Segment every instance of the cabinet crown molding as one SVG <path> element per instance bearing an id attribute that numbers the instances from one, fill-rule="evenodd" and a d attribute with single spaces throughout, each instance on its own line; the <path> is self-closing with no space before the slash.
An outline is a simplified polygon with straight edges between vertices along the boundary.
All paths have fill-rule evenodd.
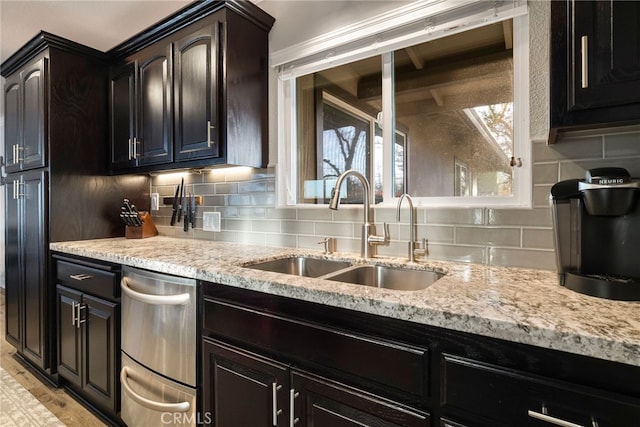
<path id="1" fill-rule="evenodd" d="M 164 19 L 137 34 L 106 52 L 111 62 L 122 59 L 197 21 L 223 9 L 231 10 L 249 20 L 268 31 L 276 20 L 251 2 L 239 0 L 206 0 L 204 1 L 196 1 L 190 4 Z"/>
<path id="2" fill-rule="evenodd" d="M 12 74 L 29 61 L 47 49 L 52 47 L 63 51 L 80 54 L 86 57 L 90 57 L 100 61 L 106 62 L 106 57 L 104 53 L 100 51 L 59 36 L 43 31 L 41 31 L 30 40 L 21 48 L 0 65 L 0 74 L 6 78 Z"/>

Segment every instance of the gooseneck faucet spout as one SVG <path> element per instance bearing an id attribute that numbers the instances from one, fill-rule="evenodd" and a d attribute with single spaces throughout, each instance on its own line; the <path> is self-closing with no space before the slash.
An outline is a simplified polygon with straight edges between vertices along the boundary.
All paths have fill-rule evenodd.
<path id="1" fill-rule="evenodd" d="M 428 254 L 427 249 L 427 242 L 425 238 L 423 241 L 423 248 L 420 248 L 420 244 L 417 240 L 417 234 L 415 218 L 415 211 L 412 199 L 410 195 L 403 193 L 398 200 L 396 216 L 396 221 L 400 221 L 401 209 L 402 203 L 406 199 L 408 203 L 409 209 L 410 238 L 408 244 L 408 261 L 412 262 L 416 262 L 416 252 L 420 252 L 420 255 L 425 256 Z"/>
<path id="2" fill-rule="evenodd" d="M 384 236 L 379 236 L 375 235 L 375 226 L 369 222 L 370 208 L 370 184 L 364 175 L 356 170 L 351 169 L 342 173 L 338 178 L 328 207 L 333 210 L 338 210 L 340 203 L 340 189 L 344 180 L 348 176 L 352 175 L 360 181 L 363 187 L 364 196 L 363 201 L 364 215 L 362 228 L 361 251 L 362 258 L 369 258 L 376 255 L 376 245 L 388 245 L 390 240 L 388 226 L 385 222 L 384 227 Z"/>
<path id="3" fill-rule="evenodd" d="M 400 221 L 402 202 L 406 199 L 408 203 L 409 209 L 410 238 L 408 245 L 408 260 L 411 262 L 415 262 L 415 252 L 414 252 L 416 240 L 416 226 L 414 216 L 414 207 L 412 199 L 410 195 L 403 193 L 398 200 L 396 216 L 396 221 Z"/>

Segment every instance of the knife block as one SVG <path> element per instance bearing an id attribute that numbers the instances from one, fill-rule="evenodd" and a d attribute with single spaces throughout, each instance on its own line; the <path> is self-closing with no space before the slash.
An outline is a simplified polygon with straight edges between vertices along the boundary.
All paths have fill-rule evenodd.
<path id="1" fill-rule="evenodd" d="M 159 233 L 149 213 L 142 211 L 138 214 L 140 218 L 143 222 L 142 226 L 132 226 L 126 225 L 125 232 L 125 237 L 128 239 L 138 239 L 156 236 Z"/>

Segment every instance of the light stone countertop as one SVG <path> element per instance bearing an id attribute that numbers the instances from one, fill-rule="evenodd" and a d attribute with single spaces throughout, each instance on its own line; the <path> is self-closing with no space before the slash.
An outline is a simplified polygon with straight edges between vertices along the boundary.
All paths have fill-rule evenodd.
<path id="1" fill-rule="evenodd" d="M 555 272 L 529 269 L 494 267 L 472 264 L 434 261 L 420 262 L 418 267 L 446 272 L 445 276 L 426 289 L 418 291 L 394 291 L 332 281 L 261 271 L 242 267 L 247 263 L 284 257 L 288 255 L 306 255 L 362 262 L 354 253 L 337 253 L 327 256 L 318 251 L 262 247 L 229 243 L 158 236 L 144 239 L 126 239 L 122 238 L 50 243 L 50 250 L 181 276 L 192 278 L 384 316 L 598 358 L 640 366 L 640 302 L 620 302 L 583 295 L 559 286 Z M 373 261 L 391 265 L 406 264 L 402 258 L 381 257 Z"/>

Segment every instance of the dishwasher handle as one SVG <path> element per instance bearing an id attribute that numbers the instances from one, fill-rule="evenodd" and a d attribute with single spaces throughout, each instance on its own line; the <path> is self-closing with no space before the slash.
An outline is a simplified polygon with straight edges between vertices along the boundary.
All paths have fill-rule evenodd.
<path id="1" fill-rule="evenodd" d="M 124 293 L 131 298 L 146 304 L 159 305 L 183 305 L 189 302 L 190 297 L 189 293 L 178 294 L 174 295 L 155 295 L 142 293 L 135 291 L 129 286 L 129 280 L 124 276 L 121 280 L 121 288 Z"/>
<path id="2" fill-rule="evenodd" d="M 186 412 L 190 410 L 190 403 L 186 401 L 185 402 L 173 403 L 158 402 L 153 400 L 148 399 L 136 393 L 131 387 L 128 382 L 128 377 L 133 377 L 126 366 L 121 369 L 120 378 L 122 387 L 127 394 L 137 403 L 149 409 L 160 412 Z"/>

